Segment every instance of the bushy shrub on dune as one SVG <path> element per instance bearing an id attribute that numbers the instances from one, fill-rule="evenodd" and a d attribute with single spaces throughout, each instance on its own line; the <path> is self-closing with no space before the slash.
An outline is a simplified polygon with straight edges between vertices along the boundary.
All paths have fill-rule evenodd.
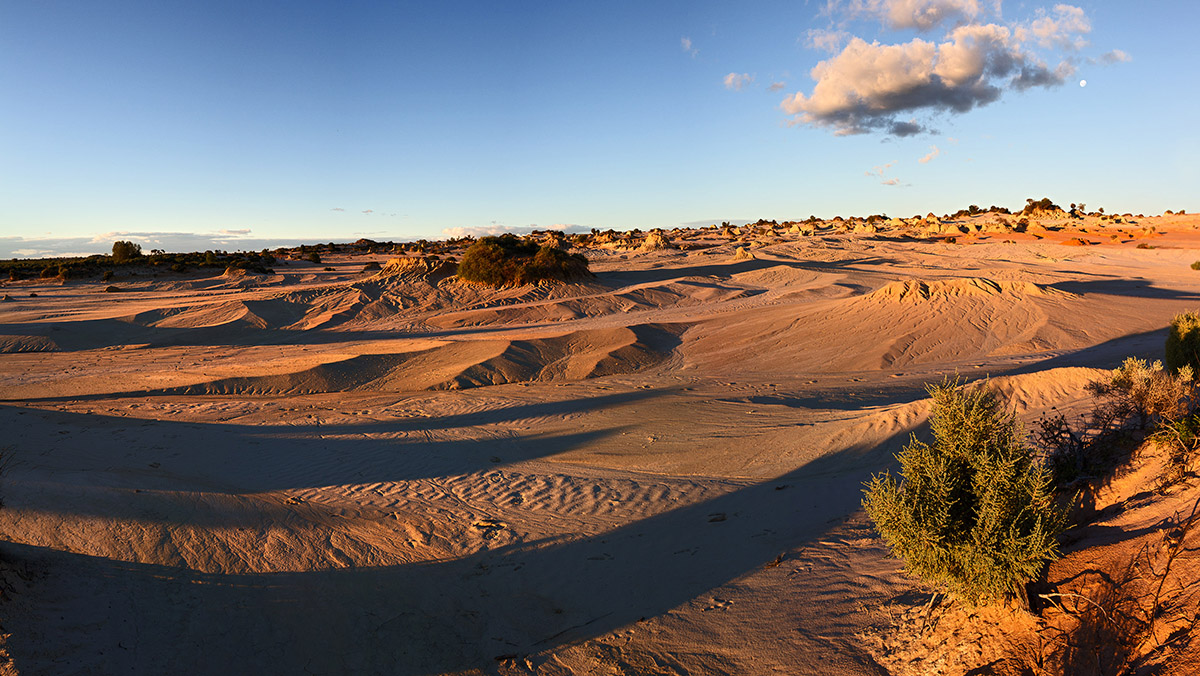
<path id="1" fill-rule="evenodd" d="M 464 280 L 498 286 L 533 284 L 542 281 L 574 281 L 592 276 L 588 268 L 588 261 L 583 255 L 569 253 L 553 246 L 542 246 L 508 234 L 496 237 L 482 237 L 464 252 L 457 275 Z"/>
<path id="2" fill-rule="evenodd" d="M 141 245 L 132 242 L 120 240 L 113 243 L 112 252 L 112 259 L 116 262 L 124 262 L 132 260 L 142 256 Z"/>
<path id="3" fill-rule="evenodd" d="M 1175 316 L 1171 321 L 1165 347 L 1165 361 L 1167 368 L 1173 371 L 1177 371 L 1184 366 L 1191 366 L 1193 373 L 1200 373 L 1200 313 L 1194 312 L 1186 312 Z"/>
<path id="4" fill-rule="evenodd" d="M 1057 536 L 1066 522 L 1062 511 L 1055 503 L 1049 475 L 1026 446 L 1014 416 L 1002 414 L 996 396 L 985 388 L 967 389 L 950 380 L 928 387 L 933 400 L 931 422 L 933 445 L 914 439 L 897 456 L 901 466 L 899 479 L 886 472 L 869 480 L 862 504 L 896 557 L 903 559 L 907 571 L 925 581 L 946 586 L 953 595 L 971 604 L 996 602 L 1012 596 L 1025 600 L 1024 585 L 1038 577 L 1048 562 L 1058 557 Z"/>

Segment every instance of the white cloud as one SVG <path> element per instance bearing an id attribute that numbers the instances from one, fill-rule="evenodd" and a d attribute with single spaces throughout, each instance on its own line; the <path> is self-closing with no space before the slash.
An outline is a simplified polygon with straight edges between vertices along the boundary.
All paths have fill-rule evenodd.
<path id="1" fill-rule="evenodd" d="M 742 90 L 744 86 L 752 82 L 754 78 L 748 74 L 744 73 L 740 74 L 731 72 L 723 80 L 724 86 L 728 89 L 736 91 Z"/>
<path id="2" fill-rule="evenodd" d="M 584 233 L 592 231 L 588 227 L 575 224 L 555 224 L 548 226 L 541 226 L 534 224 L 527 226 L 511 226 L 495 223 L 485 226 L 452 227 L 442 230 L 443 235 L 449 238 L 495 236 L 509 233 L 519 235 L 528 234 L 536 230 L 555 230 L 567 233 Z"/>
<path id="3" fill-rule="evenodd" d="M 968 23 L 983 13 L 979 0 L 853 0 L 843 3 L 832 0 L 830 4 L 830 11 L 842 13 L 852 17 L 868 16 L 877 18 L 888 28 L 895 30 L 909 30 L 928 31 L 944 23 L 955 24 Z"/>
<path id="4" fill-rule="evenodd" d="M 936 145 L 932 145 L 930 152 L 923 157 L 918 160 L 919 163 L 924 164 L 928 163 L 940 155 L 941 153 L 940 149 Z"/>
<path id="5" fill-rule="evenodd" d="M 694 58 L 698 55 L 698 48 L 694 48 L 691 38 L 681 36 L 680 43 L 682 51 Z"/>
<path id="6" fill-rule="evenodd" d="M 881 184 L 884 185 L 894 186 L 900 184 L 900 180 L 897 178 L 891 178 L 882 181 Z"/>
<path id="7" fill-rule="evenodd" d="M 1027 30 L 1039 44 L 1045 47 L 1055 47 L 1071 50 L 1081 49 L 1089 43 L 1081 35 L 1091 32 L 1091 25 L 1082 8 L 1064 4 L 1057 4 L 1053 9 L 1053 13 L 1048 15 L 1043 9 L 1039 11 L 1040 16 L 1020 31 Z M 1022 32 L 1020 36 L 1023 40 L 1026 35 Z"/>
<path id="8" fill-rule="evenodd" d="M 868 171 L 864 172 L 864 175 L 869 176 L 874 176 L 883 177 L 885 171 L 895 165 L 895 161 L 882 165 L 877 165 Z"/>
<path id="9" fill-rule="evenodd" d="M 770 84 L 767 88 L 769 92 L 776 92 L 781 91 L 786 88 L 786 84 L 781 81 L 775 81 Z"/>
<path id="10" fill-rule="evenodd" d="M 1089 59 L 1089 62 L 1107 65 L 1131 61 L 1132 59 L 1127 53 L 1119 49 L 1114 49 L 1103 54 L 1099 57 L 1094 59 Z"/>
<path id="11" fill-rule="evenodd" d="M 1005 86 L 1021 89 L 1059 85 L 1069 75 L 1066 61 L 1053 71 L 1023 49 L 1009 28 L 995 24 L 974 24 L 953 28 L 944 42 L 936 43 L 919 38 L 900 44 L 882 44 L 855 37 L 838 55 L 817 64 L 810 73 L 816 83 L 810 95 L 798 92 L 781 102 L 783 110 L 796 118 L 792 122 L 830 128 L 838 135 L 883 131 L 900 137 L 926 131 L 926 125 L 913 120 L 898 122 L 896 114 L 923 110 L 962 113 L 998 100 Z"/>
<path id="12" fill-rule="evenodd" d="M 1083 36 L 1091 32 L 1091 22 L 1082 8 L 1058 3 L 1050 10 L 1038 9 L 1030 21 L 1001 22 L 999 0 L 828 0 L 825 10 L 835 28 L 807 31 L 808 45 L 838 50 L 815 65 L 809 73 L 815 83 L 810 92 L 798 91 L 781 101 L 781 108 L 791 117 L 790 124 L 827 128 L 837 135 L 883 132 L 898 137 L 930 131 L 928 118 L 941 114 L 961 114 L 999 100 L 1005 92 L 1060 86 L 1073 75 L 1079 58 L 1069 55 L 1089 44 Z M 946 30 L 941 40 L 918 37 L 899 43 L 870 42 L 840 30 L 848 21 L 864 17 L 878 18 L 885 28 L 924 31 L 942 27 Z M 1126 53 L 1114 49 L 1090 63 L 1114 63 L 1129 59 Z M 994 23 L 981 20 L 993 16 Z"/>
<path id="13" fill-rule="evenodd" d="M 113 242 L 119 240 L 131 241 L 141 245 L 144 251 L 160 249 L 170 252 L 191 252 L 211 250 L 233 250 L 256 251 L 266 248 L 270 249 L 304 243 L 336 241 L 329 238 L 310 238 L 272 239 L 247 237 L 238 230 L 208 233 L 136 231 L 123 231 L 103 233 L 92 236 L 28 238 L 20 237 L 0 237 L 0 258 L 14 258 L 82 256 L 111 253 Z"/>
<path id="14" fill-rule="evenodd" d="M 806 44 L 812 48 L 831 53 L 835 53 L 840 50 L 845 42 L 851 37 L 849 33 L 843 30 L 823 29 L 811 29 L 806 32 Z"/>

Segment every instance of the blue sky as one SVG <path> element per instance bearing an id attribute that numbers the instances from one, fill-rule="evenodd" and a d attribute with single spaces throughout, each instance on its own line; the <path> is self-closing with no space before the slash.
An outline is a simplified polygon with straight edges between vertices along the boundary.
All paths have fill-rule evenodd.
<path id="1" fill-rule="evenodd" d="M 1137 213 L 1196 208 L 1200 51 L 1192 35 L 1200 10 L 1193 2 L 996 3 L 990 0 L 839 0 L 825 2 L 544 2 L 315 3 L 298 2 L 13 2 L 0 4 L 0 257 L 105 252 L 118 237 L 168 249 L 254 249 L 286 243 L 416 238 L 529 227 L 645 228 L 742 219 L 947 212 L 973 204 L 1017 206 L 1037 196 Z M 965 71 L 950 74 L 952 45 Z M 969 73 L 970 56 L 983 59 L 985 71 Z"/>

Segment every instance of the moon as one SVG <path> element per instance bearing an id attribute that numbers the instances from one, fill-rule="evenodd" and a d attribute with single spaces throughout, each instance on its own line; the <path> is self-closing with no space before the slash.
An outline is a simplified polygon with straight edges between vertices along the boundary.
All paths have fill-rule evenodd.
<path id="1" fill-rule="evenodd" d="M 1086 79 L 1081 79 L 1079 83 L 1080 88 L 1081 87 L 1086 87 L 1087 83 Z"/>

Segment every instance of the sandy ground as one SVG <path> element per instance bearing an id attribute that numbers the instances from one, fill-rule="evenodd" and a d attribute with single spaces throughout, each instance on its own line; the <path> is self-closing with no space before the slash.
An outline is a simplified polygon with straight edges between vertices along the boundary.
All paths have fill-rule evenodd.
<path id="1" fill-rule="evenodd" d="M 925 423 L 925 383 L 947 376 L 990 377 L 1023 419 L 1087 404 L 1083 384 L 1132 355 L 1159 358 L 1169 318 L 1200 304 L 1196 218 L 1164 217 L 1152 235 L 1106 223 L 1038 235 L 968 234 L 955 241 L 881 234 L 770 235 L 687 251 L 590 250 L 594 282 L 493 291 L 457 281 L 359 272 L 369 256 L 277 265 L 275 275 L 117 279 L 118 294 L 98 282 L 8 283 L 0 310 L 0 417 L 6 463 L 0 524 L 8 583 L 0 613 L 12 674 L 201 673 L 888 674 L 905 668 L 881 655 L 881 634 L 929 597 L 890 560 L 859 508 L 862 486 Z"/>

